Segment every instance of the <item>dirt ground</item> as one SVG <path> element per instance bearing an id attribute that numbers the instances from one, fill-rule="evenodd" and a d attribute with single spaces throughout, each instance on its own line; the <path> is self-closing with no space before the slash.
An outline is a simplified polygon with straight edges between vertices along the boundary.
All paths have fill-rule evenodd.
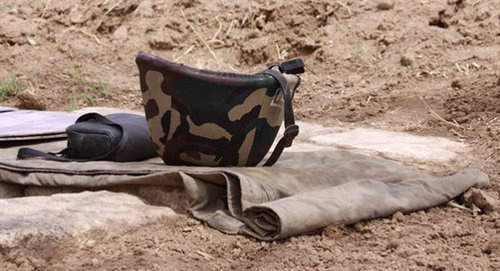
<path id="1" fill-rule="evenodd" d="M 492 187 L 485 191 L 498 199 L 500 188 L 500 2 L 487 0 L 421 0 L 417 1 L 389 0 L 372 1 L 284 0 L 235 1 L 227 0 L 77 0 L 73 1 L 55 0 L 34 1 L 2 0 L 0 4 L 0 78 L 5 81 L 16 78 L 24 90 L 0 101 L 2 105 L 52 110 L 73 110 L 86 106 L 111 106 L 134 109 L 141 109 L 138 73 L 134 60 L 137 52 L 144 51 L 195 67 L 232 72 L 252 73 L 264 68 L 267 63 L 300 56 L 307 64 L 301 88 L 295 96 L 295 111 L 299 120 L 344 127 L 373 127 L 424 135 L 442 136 L 471 144 L 473 157 L 466 165 L 484 169 L 491 177 Z M 85 244 L 66 242 L 28 246 L 1 255 L 0 264 L 5 270 L 124 270 L 217 269 L 296 270 L 500 270 L 500 215 L 496 212 L 474 216 L 463 210 L 442 206 L 428 210 L 342 226 L 333 225 L 314 233 L 278 242 L 267 243 L 244 237 L 225 235 L 201 224 L 187 215 L 173 224 L 159 222 L 120 236 L 92 233 Z M 459 169 L 452 165 L 419 166 L 422 170 L 439 175 L 453 172 Z"/>

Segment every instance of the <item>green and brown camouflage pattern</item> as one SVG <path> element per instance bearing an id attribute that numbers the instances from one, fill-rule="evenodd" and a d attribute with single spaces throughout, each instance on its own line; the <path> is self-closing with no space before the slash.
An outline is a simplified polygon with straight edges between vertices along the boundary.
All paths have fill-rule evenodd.
<path id="1" fill-rule="evenodd" d="M 255 166 L 261 161 L 269 150 L 283 121 L 283 100 L 278 90 L 279 84 L 273 77 L 265 75 L 248 75 L 213 72 L 191 68 L 181 64 L 173 63 L 152 55 L 140 53 L 136 59 L 140 74 L 140 85 L 151 138 L 157 151 L 165 163 L 171 165 L 232 166 Z M 283 74 L 289 83 L 290 89 L 294 89 L 298 81 L 298 76 Z"/>

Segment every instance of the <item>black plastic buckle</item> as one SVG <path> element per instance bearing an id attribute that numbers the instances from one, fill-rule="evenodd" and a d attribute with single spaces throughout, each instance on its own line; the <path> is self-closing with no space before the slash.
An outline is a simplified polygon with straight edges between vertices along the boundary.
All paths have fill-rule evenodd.
<path id="1" fill-rule="evenodd" d="M 302 59 L 298 58 L 297 59 L 293 59 L 288 61 L 283 62 L 278 66 L 280 71 L 280 72 L 290 74 L 300 74 L 305 72 L 305 68 L 304 70 L 305 65 Z"/>
<path id="2" fill-rule="evenodd" d="M 293 140 L 299 133 L 299 126 L 295 124 L 294 124 L 285 128 L 284 134 L 285 146 L 286 147 L 290 147 L 292 144 Z"/>

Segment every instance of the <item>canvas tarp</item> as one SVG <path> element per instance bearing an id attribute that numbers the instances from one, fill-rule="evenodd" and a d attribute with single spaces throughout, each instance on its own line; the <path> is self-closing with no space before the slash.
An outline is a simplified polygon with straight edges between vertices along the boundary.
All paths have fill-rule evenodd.
<path id="1" fill-rule="evenodd" d="M 65 138 L 66 136 L 65 130 L 67 126 L 72 125 L 81 114 L 76 113 L 72 113 L 53 111 L 22 110 L 18 110 L 14 108 L 0 107 L 0 142 L 32 140 L 58 138 Z"/>
<path id="2" fill-rule="evenodd" d="M 104 188 L 116 185 L 143 185 L 147 184 L 184 187 L 190 201 L 190 210 L 193 216 L 224 232 L 232 234 L 246 234 L 262 240 L 275 240 L 312 231 L 330 224 L 350 224 L 365 219 L 388 216 L 398 211 L 405 213 L 430 207 L 445 203 L 462 193 L 472 186 L 484 187 L 490 185 L 487 174 L 475 169 L 466 169 L 452 176 L 440 177 L 430 176 L 395 162 L 346 150 L 298 142 L 283 154 L 278 163 L 273 167 L 239 168 L 207 168 L 201 167 L 167 166 L 158 158 L 142 162 L 117 163 L 105 162 L 68 163 L 42 160 L 16 160 L 17 147 L 0 149 L 0 182 L 13 183 L 29 186 Z M 58 151 L 65 147 L 66 141 L 58 141 L 29 147 L 47 151 Z"/>

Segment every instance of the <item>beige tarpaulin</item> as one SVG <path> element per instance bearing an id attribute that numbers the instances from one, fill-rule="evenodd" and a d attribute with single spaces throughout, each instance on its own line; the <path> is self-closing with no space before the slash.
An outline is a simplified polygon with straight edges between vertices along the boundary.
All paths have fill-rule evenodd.
<path id="1" fill-rule="evenodd" d="M 467 169 L 449 177 L 436 177 L 427 175 L 394 162 L 349 151 L 303 143 L 299 143 L 283 154 L 277 165 L 269 168 L 214 168 L 165 166 L 159 158 L 142 162 L 124 163 L 102 162 L 68 163 L 40 160 L 15 160 L 17 148 L 0 149 L 0 181 L 26 185 L 68 187 L 104 188 L 115 185 L 149 184 L 184 187 L 190 199 L 190 210 L 195 217 L 224 232 L 234 234 L 247 234 L 263 240 L 274 240 L 308 232 L 332 224 L 349 224 L 364 219 L 388 216 L 398 211 L 407 212 L 424 209 L 444 203 L 457 196 L 472 186 L 489 186 L 488 176 L 479 170 Z M 65 147 L 65 140 L 31 147 L 47 151 L 58 151 Z"/>
<path id="2" fill-rule="evenodd" d="M 20 141 L 38 139 L 61 138 L 65 138 L 66 136 L 65 130 L 67 126 L 72 125 L 81 114 L 76 113 L 72 113 L 52 111 L 22 110 L 18 110 L 14 108 L 0 107 L 0 141 Z"/>

